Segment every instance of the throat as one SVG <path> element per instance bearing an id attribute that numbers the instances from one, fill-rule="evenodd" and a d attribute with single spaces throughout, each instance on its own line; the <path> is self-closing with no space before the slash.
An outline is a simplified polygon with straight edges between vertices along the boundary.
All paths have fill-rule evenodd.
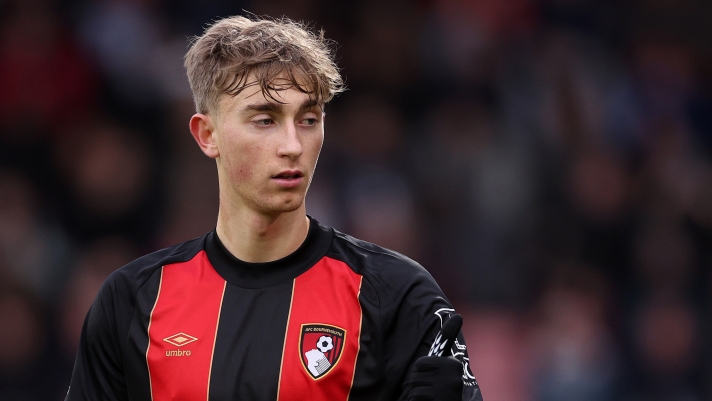
<path id="1" fill-rule="evenodd" d="M 299 215 L 292 213 L 283 213 L 274 220 L 255 218 L 248 221 L 237 219 L 224 219 L 222 212 L 218 217 L 218 223 L 215 229 L 218 237 L 225 247 L 234 257 L 245 262 L 256 263 L 270 262 L 284 258 L 298 249 L 307 237 L 310 221 L 304 212 Z"/>

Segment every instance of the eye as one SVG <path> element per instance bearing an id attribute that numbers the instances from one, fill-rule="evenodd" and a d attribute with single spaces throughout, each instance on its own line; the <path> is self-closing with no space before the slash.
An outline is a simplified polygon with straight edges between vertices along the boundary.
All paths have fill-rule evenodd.
<path id="1" fill-rule="evenodd" d="M 254 124 L 258 126 L 265 127 L 272 125 L 274 122 L 273 120 L 269 118 L 264 118 L 266 119 L 260 119 L 253 122 Z"/>
<path id="2" fill-rule="evenodd" d="M 309 126 L 313 126 L 317 124 L 318 122 L 319 121 L 315 118 L 306 118 L 301 120 L 301 124 L 304 125 Z"/>

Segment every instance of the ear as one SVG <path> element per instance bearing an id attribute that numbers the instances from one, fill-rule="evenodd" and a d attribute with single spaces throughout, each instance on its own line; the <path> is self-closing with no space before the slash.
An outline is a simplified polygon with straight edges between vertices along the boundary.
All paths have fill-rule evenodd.
<path id="1" fill-rule="evenodd" d="M 219 150 L 215 138 L 215 128 L 212 120 L 210 116 L 205 114 L 197 113 L 192 116 L 189 123 L 189 127 L 192 135 L 205 155 L 213 159 L 219 157 Z"/>

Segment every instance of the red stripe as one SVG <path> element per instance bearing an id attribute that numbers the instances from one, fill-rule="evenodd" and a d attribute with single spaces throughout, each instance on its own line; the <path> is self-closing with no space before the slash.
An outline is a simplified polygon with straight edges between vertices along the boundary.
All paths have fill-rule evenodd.
<path id="1" fill-rule="evenodd" d="M 162 280 L 158 296 L 149 327 L 149 347 L 147 357 L 150 376 L 153 401 L 172 400 L 200 400 L 207 399 L 211 364 L 220 308 L 226 282 L 218 275 L 210 264 L 203 250 L 190 261 L 164 266 Z M 184 333 L 198 339 L 179 346 L 163 340 L 180 333 Z M 182 342 L 179 337 L 177 343 Z"/>
<path id="2" fill-rule="evenodd" d="M 306 400 L 315 401 L 334 401 L 347 400 L 352 384 L 359 346 L 361 323 L 361 307 L 358 299 L 362 277 L 354 272 L 343 262 L 325 257 L 308 271 L 295 279 L 291 308 L 283 354 L 278 401 Z M 341 355 L 336 365 L 327 373 L 316 380 L 309 375 L 302 364 L 300 355 L 301 325 L 310 323 L 327 324 L 346 329 L 346 336 Z"/>

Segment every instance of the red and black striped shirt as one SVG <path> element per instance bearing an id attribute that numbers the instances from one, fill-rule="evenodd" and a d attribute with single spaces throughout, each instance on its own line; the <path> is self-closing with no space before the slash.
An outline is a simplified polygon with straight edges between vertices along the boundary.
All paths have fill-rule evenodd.
<path id="1" fill-rule="evenodd" d="M 443 311 L 452 311 L 451 306 L 427 271 L 404 256 L 320 225 L 312 218 L 308 236 L 298 250 L 281 260 L 265 263 L 246 263 L 235 258 L 224 248 L 214 231 L 201 237 L 142 257 L 114 272 L 105 282 L 86 318 L 67 400 L 134 400 L 149 401 L 178 400 L 330 400 L 399 400 L 406 396 L 408 376 L 416 359 L 426 354 L 442 322 Z M 469 370 L 464 340 L 460 334 L 456 352 L 463 363 L 464 400 L 481 400 L 478 384 Z"/>

